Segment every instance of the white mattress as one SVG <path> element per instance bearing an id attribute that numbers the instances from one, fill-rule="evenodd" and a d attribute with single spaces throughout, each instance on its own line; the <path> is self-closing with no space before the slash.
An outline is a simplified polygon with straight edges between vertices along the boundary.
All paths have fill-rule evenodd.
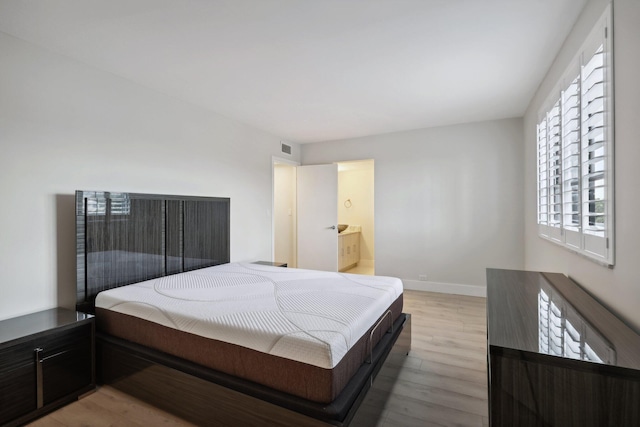
<path id="1" fill-rule="evenodd" d="M 245 263 L 231 263 L 151 280 L 101 292 L 96 299 L 96 306 L 144 319 L 183 331 L 328 369 L 335 367 L 345 354 L 403 292 L 403 286 L 400 279 L 390 277 L 358 275 L 276 267 Z"/>

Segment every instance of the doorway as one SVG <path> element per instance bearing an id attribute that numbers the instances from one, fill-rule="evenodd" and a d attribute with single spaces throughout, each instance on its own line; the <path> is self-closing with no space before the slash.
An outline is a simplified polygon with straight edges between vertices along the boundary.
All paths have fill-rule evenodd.
<path id="1" fill-rule="evenodd" d="M 374 205 L 374 160 L 337 162 L 337 224 L 346 224 L 350 227 L 338 236 L 338 245 L 346 240 L 348 233 L 350 243 L 357 242 L 357 262 L 351 257 L 347 265 L 338 263 L 341 271 L 352 273 L 373 275 L 375 271 L 375 240 Z M 298 215 L 299 209 L 297 164 L 283 159 L 273 158 L 273 261 L 286 262 L 289 267 L 306 268 L 298 263 Z M 338 257 L 341 250 L 347 251 L 346 247 L 338 247 Z M 348 249 L 350 257 L 355 249 Z"/>
<path id="2" fill-rule="evenodd" d="M 282 159 L 274 158 L 272 171 L 273 199 L 272 253 L 273 257 L 272 261 L 287 263 L 288 267 L 297 268 L 297 204 L 296 167 L 298 163 L 292 162 Z"/>
<path id="3" fill-rule="evenodd" d="M 347 269 L 340 270 L 350 273 L 373 275 L 375 271 L 374 183 L 374 160 L 365 160 L 342 162 L 338 162 L 338 223 L 350 226 L 347 230 L 339 235 L 339 239 L 347 240 L 357 238 L 356 256 L 358 261 L 356 265 L 349 261 L 344 264 Z M 350 231 L 357 233 L 360 236 L 349 236 L 344 234 Z M 343 245 L 343 250 L 347 252 L 347 245 Z M 342 254 L 347 256 L 352 254 Z"/>

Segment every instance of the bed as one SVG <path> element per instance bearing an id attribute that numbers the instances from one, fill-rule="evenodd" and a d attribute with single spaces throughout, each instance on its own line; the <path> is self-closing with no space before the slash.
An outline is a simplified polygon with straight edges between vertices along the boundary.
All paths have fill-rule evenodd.
<path id="1" fill-rule="evenodd" d="M 407 354 L 410 347 L 410 315 L 402 313 L 402 284 L 399 279 L 285 268 L 249 263 L 230 263 L 230 199 L 86 191 L 77 191 L 76 200 L 78 310 L 96 314 L 97 328 L 98 371 L 100 380 L 200 424 L 223 425 L 349 425 L 389 354 Z"/>

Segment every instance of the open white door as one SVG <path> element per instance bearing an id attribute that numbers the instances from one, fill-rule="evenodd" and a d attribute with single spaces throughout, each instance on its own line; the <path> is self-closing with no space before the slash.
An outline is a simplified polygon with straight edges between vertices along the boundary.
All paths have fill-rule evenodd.
<path id="1" fill-rule="evenodd" d="M 338 250 L 337 211 L 338 172 L 336 164 L 324 165 L 297 166 L 297 203 L 298 267 L 301 268 L 328 271 L 338 271 Z"/>

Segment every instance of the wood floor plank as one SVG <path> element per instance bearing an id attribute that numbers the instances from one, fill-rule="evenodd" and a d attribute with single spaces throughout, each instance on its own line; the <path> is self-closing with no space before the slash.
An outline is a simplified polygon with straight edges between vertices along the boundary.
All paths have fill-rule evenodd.
<path id="1" fill-rule="evenodd" d="M 93 399 L 87 397 L 71 405 L 65 407 L 55 412 L 52 416 L 55 420 L 67 426 L 72 426 L 89 425 L 97 427 L 106 427 L 118 425 L 126 425 L 137 426 L 140 425 L 126 418 L 126 414 L 111 411 L 97 405 Z M 90 424 L 86 420 L 91 420 Z"/>
<path id="2" fill-rule="evenodd" d="M 56 420 L 52 415 L 51 415 L 39 419 L 29 424 L 28 423 L 29 427 L 66 427 L 66 425 L 61 422 Z"/>
<path id="3" fill-rule="evenodd" d="M 486 370 L 480 370 L 465 368 L 457 366 L 446 364 L 425 360 L 424 360 L 419 369 L 422 370 L 445 376 L 462 379 L 466 381 L 478 383 L 486 386 L 487 382 L 487 374 Z"/>
<path id="4" fill-rule="evenodd" d="M 398 426 L 407 427 L 441 427 L 444 425 L 442 424 L 426 420 L 412 417 L 406 414 L 400 414 L 393 411 L 387 411 L 386 417 L 380 426 L 385 427 L 400 427 Z"/>
<path id="5" fill-rule="evenodd" d="M 418 347 L 416 348 L 412 348 L 412 354 L 416 357 L 420 357 L 424 360 L 453 366 L 461 368 L 466 368 L 482 372 L 486 372 L 486 358 L 483 360 L 476 358 L 461 356 L 457 356 L 436 352 L 429 349 L 423 349 Z"/>
<path id="6" fill-rule="evenodd" d="M 148 425 L 167 426 L 185 426 L 192 425 L 173 415 L 163 411 L 158 411 L 155 407 L 137 399 L 134 399 L 122 392 L 111 387 L 105 386 L 102 393 L 98 394 L 94 400 L 95 403 L 104 409 L 122 414 L 130 422 L 144 426 Z"/>
<path id="7" fill-rule="evenodd" d="M 446 347 L 453 347 L 461 349 L 466 349 L 474 353 L 481 353 L 485 356 L 487 346 L 486 341 L 478 341 L 462 340 L 438 335 L 434 335 L 430 341 L 434 345 Z"/>
<path id="8" fill-rule="evenodd" d="M 412 384 L 431 386 L 440 389 L 451 391 L 463 395 L 485 400 L 487 391 L 486 384 L 478 382 L 470 381 L 458 377 L 454 377 L 416 369 L 404 368 L 398 374 L 398 381 L 403 381 Z"/>
<path id="9" fill-rule="evenodd" d="M 371 389 L 351 427 L 422 427 L 449 426 L 482 427 L 487 426 L 486 317 L 485 298 L 406 290 L 404 298 L 404 311 L 412 314 L 412 349 L 409 355 L 392 355 Z M 193 427 L 189 423 L 108 386 L 102 386 L 94 393 L 32 423 L 30 427 L 121 426 L 141 426 L 154 425 L 172 427 Z M 399 370 L 396 380 L 391 375 L 391 370 Z M 377 423 L 371 425 L 370 417 L 377 418 Z"/>
<path id="10" fill-rule="evenodd" d="M 438 353 L 447 356 L 457 357 L 461 359 L 471 359 L 475 362 L 480 362 L 478 363 L 474 363 L 474 366 L 483 366 L 486 362 L 486 354 L 482 354 L 480 349 L 475 350 L 465 347 L 458 346 L 455 342 L 451 342 L 450 345 L 443 345 L 429 341 L 426 342 L 422 341 L 418 341 L 414 344 L 412 341 L 412 349 L 416 350 L 418 349 L 433 353 Z"/>
<path id="11" fill-rule="evenodd" d="M 458 410 L 481 416 L 486 416 L 488 412 L 485 396 L 475 397 L 449 390 L 447 386 L 442 386 L 434 385 L 433 382 L 427 384 L 407 381 L 403 380 L 395 381 L 387 377 L 382 377 L 381 383 L 387 382 L 386 386 L 391 387 L 392 395 L 396 397 L 405 397 L 449 408 L 453 410 Z"/>
<path id="12" fill-rule="evenodd" d="M 440 328 L 440 329 L 435 328 L 430 325 L 426 325 L 418 330 L 418 333 L 433 337 L 438 336 L 451 338 L 462 341 L 467 341 L 486 344 L 487 336 L 486 338 L 486 333 L 482 334 L 477 332 L 471 331 L 466 331 L 449 330 Z"/>
<path id="13" fill-rule="evenodd" d="M 435 404 L 410 397 L 400 396 L 391 396 L 384 407 L 387 409 L 386 418 L 387 423 L 394 418 L 394 414 L 406 416 L 408 420 L 412 418 L 422 420 L 436 425 L 449 426 L 479 427 L 483 424 L 481 416 Z M 403 426 L 402 418 L 398 417 L 395 426 Z"/>

